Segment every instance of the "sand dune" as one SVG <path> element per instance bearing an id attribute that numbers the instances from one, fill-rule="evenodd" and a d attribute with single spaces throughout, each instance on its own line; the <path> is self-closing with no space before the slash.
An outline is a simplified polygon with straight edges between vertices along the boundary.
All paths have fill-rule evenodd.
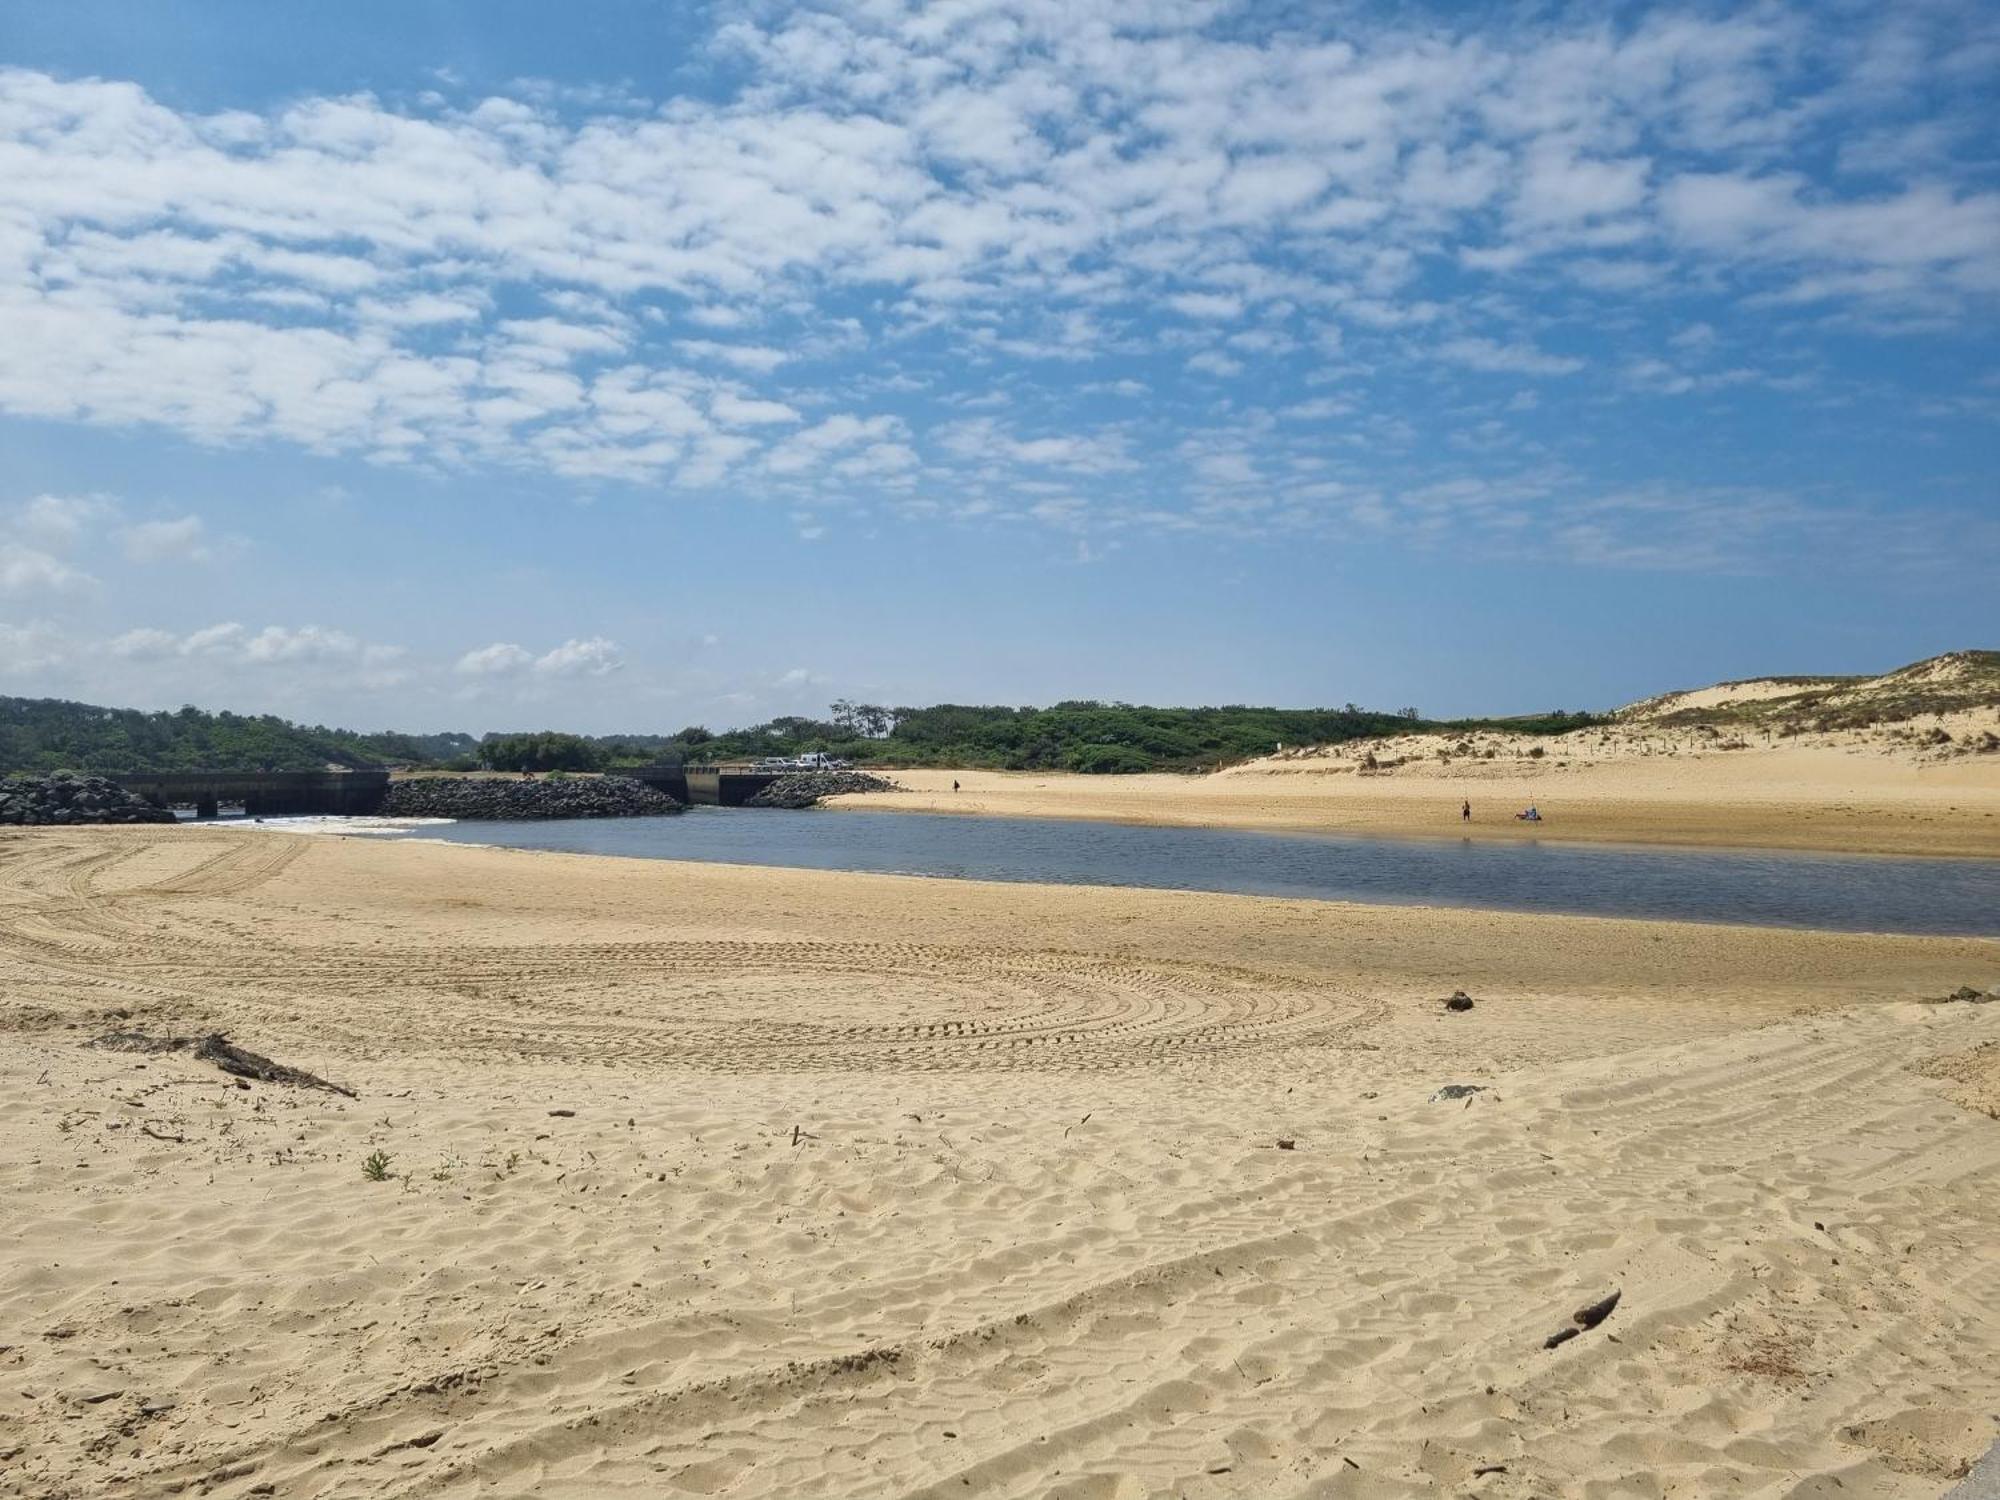
<path id="1" fill-rule="evenodd" d="M 194 830 L 39 831 L 0 838 L 0 1492 L 11 1495 L 932 1497 L 1935 1496 L 1995 1437 L 2000 1339 L 2000 1006 L 1916 1004 L 1966 981 L 2000 982 L 2000 945 L 742 869 Z M 185 1056 L 139 1057 L 83 1045 L 102 1030 L 209 1029 L 359 1089 L 360 1099 L 233 1082 Z M 1612 1287 L 1624 1300 L 1606 1324 L 1550 1351 L 1545 1336 Z M 1435 998 L 1463 984 L 1480 1002 L 1448 1016 Z"/>
<path id="2" fill-rule="evenodd" d="M 1487 732 L 1458 741 L 1429 734 L 1297 750 L 1207 775 L 1093 776 L 1038 772 L 897 770 L 904 795 L 832 799 L 840 806 L 1017 816 L 1098 818 L 1139 823 L 1494 839 L 1575 840 L 2000 858 L 2000 754 L 1936 756 L 1850 734 L 1730 747 L 1687 731 L 1617 727 L 1546 740 Z M 1983 710 L 1961 734 L 2000 730 L 2000 713 Z M 1533 803 L 1545 814 L 1540 824 L 1522 824 L 1512 814 Z M 1474 804 L 1471 822 L 1459 818 L 1465 800 Z"/>
<path id="3" fill-rule="evenodd" d="M 1666 694 L 1620 710 L 1615 720 L 1551 736 L 1497 729 L 1427 732 L 1338 744 L 1275 747 L 1270 755 L 1206 775 L 1088 776 L 1045 772 L 897 771 L 903 797 L 833 799 L 839 805 L 1020 816 L 1097 818 L 1140 823 L 1494 839 L 1575 840 L 2000 858 L 2000 654 L 1958 651 L 1873 678 L 1776 678 Z M 1544 820 L 1525 824 L 1513 815 L 1533 804 Z"/>

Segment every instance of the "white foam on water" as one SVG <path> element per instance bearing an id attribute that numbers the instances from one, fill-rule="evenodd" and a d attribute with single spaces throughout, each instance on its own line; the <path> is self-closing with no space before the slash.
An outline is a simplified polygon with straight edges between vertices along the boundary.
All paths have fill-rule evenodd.
<path id="1" fill-rule="evenodd" d="M 329 834 L 389 837 L 404 835 L 423 828 L 447 825 L 457 820 L 446 818 L 399 818 L 364 816 L 300 815 L 206 820 L 189 826 L 259 829 L 305 834 Z"/>

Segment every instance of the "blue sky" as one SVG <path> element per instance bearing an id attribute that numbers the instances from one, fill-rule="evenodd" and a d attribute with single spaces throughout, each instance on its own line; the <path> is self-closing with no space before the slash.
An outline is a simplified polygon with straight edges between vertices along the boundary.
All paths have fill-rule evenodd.
<path id="1" fill-rule="evenodd" d="M 864 701 L 1412 703 L 1433 714 L 1609 705 L 1668 688 L 1772 671 L 1871 671 L 1958 646 L 1992 646 L 2000 561 L 1998 16 L 1980 4 L 1442 7 L 983 0 L 927 4 L 366 4 L 11 7 L 0 54 L 0 690 L 156 707 L 190 702 L 367 726 L 671 731 Z"/>

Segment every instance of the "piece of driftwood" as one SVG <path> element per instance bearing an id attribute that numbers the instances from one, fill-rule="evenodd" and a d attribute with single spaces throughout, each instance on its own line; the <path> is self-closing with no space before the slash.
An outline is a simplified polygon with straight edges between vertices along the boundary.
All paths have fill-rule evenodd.
<path id="1" fill-rule="evenodd" d="M 1600 1300 L 1578 1309 L 1573 1315 L 1573 1321 L 1585 1330 L 1594 1328 L 1604 1321 L 1619 1303 L 1623 1291 L 1614 1290 L 1611 1294 Z"/>
<path id="2" fill-rule="evenodd" d="M 1572 1326 L 1559 1329 L 1545 1340 L 1544 1349 L 1553 1349 L 1604 1322 L 1618 1305 L 1622 1295 L 1622 1290 L 1615 1290 L 1606 1297 L 1577 1309 L 1572 1315 Z"/>
<path id="3" fill-rule="evenodd" d="M 237 1046 L 220 1032 L 197 1037 L 155 1037 L 139 1031 L 112 1032 L 95 1039 L 89 1044 L 102 1049 L 151 1055 L 185 1051 L 198 1060 L 208 1062 L 231 1076 L 272 1084 L 325 1090 L 350 1098 L 359 1098 L 355 1091 L 305 1071 L 288 1066 Z"/>

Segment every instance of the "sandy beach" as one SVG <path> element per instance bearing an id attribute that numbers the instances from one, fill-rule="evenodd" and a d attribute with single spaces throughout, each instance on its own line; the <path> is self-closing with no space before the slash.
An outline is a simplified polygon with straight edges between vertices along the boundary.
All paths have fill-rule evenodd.
<path id="1" fill-rule="evenodd" d="M 1827 742 L 1721 752 L 1658 736 L 1617 735 L 1606 745 L 1550 739 L 1539 759 L 1510 743 L 1504 758 L 1440 757 L 1437 737 L 1416 737 L 1261 760 L 1210 775 L 1086 775 L 1028 772 L 895 770 L 903 796 L 835 798 L 842 805 L 1028 817 L 1077 817 L 1139 823 L 1384 835 L 1585 841 L 2000 858 L 2000 755 L 1928 760 L 1853 743 Z M 1544 821 L 1524 824 L 1513 815 L 1536 805 Z M 1361 758 L 1372 753 L 1386 769 L 1369 770 Z M 1461 803 L 1470 800 L 1474 817 L 1461 820 Z"/>
<path id="2" fill-rule="evenodd" d="M 2000 1005 L 1921 1004 L 1962 984 L 2000 984 L 2000 944 L 703 866 L 224 830 L 133 829 L 0 834 L 0 1492 L 10 1495 L 947 1497 L 1934 1496 L 1994 1439 L 2000 1390 Z M 146 1056 L 87 1045 L 116 1029 L 182 1037 L 215 1031 L 359 1094 L 238 1083 L 185 1053 Z M 1615 1313 L 1554 1350 L 1544 1340 L 1615 1289 Z M 1448 1014 L 1438 998 L 1463 987 L 1477 1007 Z"/>

